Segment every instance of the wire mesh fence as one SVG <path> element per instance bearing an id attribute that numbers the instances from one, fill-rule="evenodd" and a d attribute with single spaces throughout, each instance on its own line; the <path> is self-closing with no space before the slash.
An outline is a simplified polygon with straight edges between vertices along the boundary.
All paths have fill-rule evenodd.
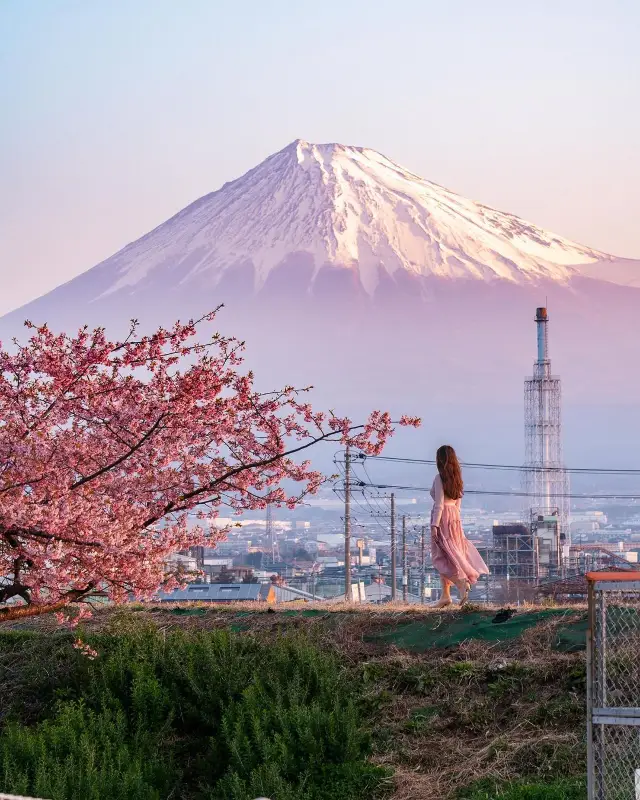
<path id="1" fill-rule="evenodd" d="M 588 710 L 589 800 L 640 800 L 640 575 L 636 572 L 621 573 L 589 573 L 589 612 L 590 620 L 587 674 Z"/>

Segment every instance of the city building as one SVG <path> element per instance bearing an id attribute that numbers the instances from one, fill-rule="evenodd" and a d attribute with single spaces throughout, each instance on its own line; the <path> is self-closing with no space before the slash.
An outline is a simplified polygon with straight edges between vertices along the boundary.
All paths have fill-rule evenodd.
<path id="1" fill-rule="evenodd" d="M 275 602 L 275 587 L 270 584 L 243 584 L 237 583 L 229 584 L 200 583 L 188 585 L 184 588 L 167 593 L 161 592 L 154 598 L 158 602 L 180 603 L 189 602 L 221 603 L 242 602 Z"/>

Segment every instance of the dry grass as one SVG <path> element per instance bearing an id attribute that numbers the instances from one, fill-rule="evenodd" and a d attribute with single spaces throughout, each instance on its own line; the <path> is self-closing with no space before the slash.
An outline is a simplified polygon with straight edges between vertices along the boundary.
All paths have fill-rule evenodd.
<path id="1" fill-rule="evenodd" d="M 585 760 L 582 714 L 584 699 L 581 677 L 584 667 L 584 655 L 555 653 L 551 648 L 557 626 L 568 621 L 562 618 L 547 621 L 507 644 L 495 645 L 469 640 L 448 653 L 436 652 L 415 656 L 391 652 L 376 659 L 377 665 L 386 667 L 390 678 L 383 679 L 389 691 L 388 701 L 379 710 L 373 727 L 379 732 L 386 729 L 384 737 L 377 736 L 376 762 L 394 767 L 396 788 L 392 800 L 420 800 L 427 797 L 454 798 L 459 789 L 483 778 L 505 781 L 522 779 L 541 780 L 583 773 Z M 425 669 L 429 678 L 424 684 L 403 685 L 403 676 L 414 674 Z M 435 716 L 422 726 L 415 724 L 416 714 L 425 709 L 437 709 Z"/>

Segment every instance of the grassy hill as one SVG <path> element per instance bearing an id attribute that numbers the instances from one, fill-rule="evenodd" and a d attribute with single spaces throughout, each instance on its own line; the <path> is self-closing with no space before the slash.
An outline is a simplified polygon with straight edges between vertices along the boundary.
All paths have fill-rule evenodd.
<path id="1" fill-rule="evenodd" d="M 586 611 L 574 608 L 527 608 L 513 614 L 475 608 L 449 611 L 378 608 L 300 608 L 274 611 L 252 607 L 132 607 L 99 611 L 79 634 L 99 655 L 93 660 L 71 646 L 78 632 L 60 630 L 52 619 L 0 627 L 0 790 L 60 800 L 165 800 L 252 800 L 260 795 L 280 800 L 368 800 L 375 797 L 407 800 L 430 798 L 581 800 L 586 797 L 584 724 Z"/>

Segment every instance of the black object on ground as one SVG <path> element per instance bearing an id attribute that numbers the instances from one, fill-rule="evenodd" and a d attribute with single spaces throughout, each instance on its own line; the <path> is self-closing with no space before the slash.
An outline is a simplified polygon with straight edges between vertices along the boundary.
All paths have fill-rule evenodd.
<path id="1" fill-rule="evenodd" d="M 500 609 L 492 620 L 492 623 L 499 624 L 507 621 L 513 617 L 517 612 L 513 609 L 508 608 L 506 609 Z"/>

